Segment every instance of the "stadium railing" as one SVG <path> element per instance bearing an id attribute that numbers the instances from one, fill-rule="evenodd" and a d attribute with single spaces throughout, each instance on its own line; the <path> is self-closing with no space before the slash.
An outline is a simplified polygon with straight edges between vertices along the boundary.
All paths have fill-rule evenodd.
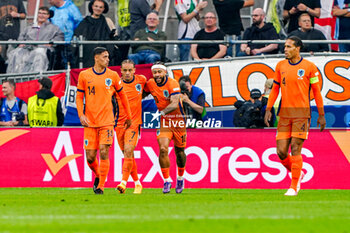
<path id="1" fill-rule="evenodd" d="M 83 51 L 83 46 L 92 44 L 99 45 L 104 45 L 109 44 L 119 45 L 156 44 L 176 45 L 181 44 L 223 44 L 230 45 L 251 43 L 260 44 L 273 43 L 277 44 L 281 44 L 285 43 L 285 40 L 203 40 L 195 41 L 197 40 L 187 41 L 172 40 L 160 41 L 87 41 L 80 38 L 74 38 L 71 42 L 59 41 L 0 41 L 0 45 L 16 45 L 20 44 L 31 45 L 43 45 L 47 44 L 54 45 L 70 45 L 74 47 L 79 47 L 79 58 L 82 58 L 84 56 Z M 0 74 L 0 82 L 5 79 L 15 79 L 16 82 L 22 82 L 41 78 L 42 77 L 46 77 L 60 73 L 68 71 L 66 70 L 54 70 L 52 71 L 48 71 L 28 73 L 20 73 L 4 74 Z M 308 44 L 350 44 L 350 40 L 303 40 L 303 43 Z M 312 55 L 316 56 L 319 54 L 330 54 L 334 55 L 339 53 L 337 52 L 322 52 L 320 53 L 315 53 Z M 281 56 L 282 58 L 283 54 L 277 54 L 276 56 Z M 82 68 L 82 62 L 78 67 Z M 244 59 L 244 57 L 240 57 L 240 59 Z M 349 52 L 346 54 L 350 54 Z"/>

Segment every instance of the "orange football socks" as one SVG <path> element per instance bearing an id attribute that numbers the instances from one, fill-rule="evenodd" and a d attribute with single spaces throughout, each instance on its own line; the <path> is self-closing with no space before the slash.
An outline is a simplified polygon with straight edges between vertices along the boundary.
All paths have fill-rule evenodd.
<path id="1" fill-rule="evenodd" d="M 102 160 L 101 158 L 100 163 L 100 180 L 99 184 L 97 188 L 101 188 L 102 190 L 104 189 L 104 185 L 109 171 L 110 165 L 110 161 L 109 159 L 105 160 Z"/>
<path id="2" fill-rule="evenodd" d="M 122 170 L 122 180 L 127 182 L 133 167 L 133 158 L 124 158 L 124 160 Z"/>
<path id="3" fill-rule="evenodd" d="M 131 175 L 133 180 L 136 181 L 138 181 L 139 180 L 137 170 L 137 165 L 134 157 L 133 160 L 133 164 L 132 169 L 130 175 Z"/>
<path id="4" fill-rule="evenodd" d="M 283 160 L 281 160 L 281 162 L 285 168 L 289 171 L 291 171 L 291 158 L 290 160 L 291 156 L 289 153 L 288 156 Z"/>
<path id="5" fill-rule="evenodd" d="M 164 179 L 168 179 L 170 175 L 169 176 L 169 172 L 170 168 L 161 168 L 161 173 L 162 171 L 163 177 Z"/>
<path id="6" fill-rule="evenodd" d="M 182 177 L 183 176 L 185 171 L 185 167 L 182 168 L 178 167 L 178 176 Z"/>
<path id="7" fill-rule="evenodd" d="M 292 180 L 290 189 L 291 188 L 293 188 L 295 190 L 297 190 L 297 185 L 301 175 L 302 167 L 303 163 L 302 156 L 300 155 L 294 155 L 296 156 L 291 156 L 290 161 L 291 159 L 291 166 Z"/>
<path id="8" fill-rule="evenodd" d="M 99 167 L 98 161 L 97 158 L 91 163 L 88 163 L 88 165 L 90 168 L 94 173 L 96 177 L 99 177 L 100 176 Z"/>

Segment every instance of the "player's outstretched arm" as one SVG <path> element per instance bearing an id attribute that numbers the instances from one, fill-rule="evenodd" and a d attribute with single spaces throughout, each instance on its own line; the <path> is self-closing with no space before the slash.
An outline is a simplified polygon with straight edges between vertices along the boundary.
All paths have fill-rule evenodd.
<path id="1" fill-rule="evenodd" d="M 319 84 L 318 82 L 311 84 L 311 86 L 315 99 L 316 105 L 318 109 L 319 116 L 317 122 L 317 126 L 320 126 L 320 131 L 322 132 L 324 129 L 326 125 L 325 115 L 324 110 L 323 100 L 320 89 Z"/>
<path id="2" fill-rule="evenodd" d="M 161 111 L 165 114 L 167 114 L 177 109 L 179 104 L 180 98 L 180 94 L 174 94 L 176 95 L 171 95 L 170 98 L 170 102 L 168 106 L 164 109 Z"/>

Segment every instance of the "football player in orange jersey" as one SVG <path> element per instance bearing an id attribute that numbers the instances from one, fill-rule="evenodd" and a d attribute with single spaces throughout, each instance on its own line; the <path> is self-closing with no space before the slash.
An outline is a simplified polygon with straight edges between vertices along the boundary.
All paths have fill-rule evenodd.
<path id="1" fill-rule="evenodd" d="M 315 64 L 301 57 L 300 50 L 303 45 L 301 39 L 293 35 L 286 40 L 284 49 L 286 59 L 279 62 L 276 66 L 274 82 L 269 98 L 265 115 L 265 124 L 268 125 L 272 115 L 271 110 L 281 88 L 281 100 L 279 112 L 280 119 L 278 123 L 276 136 L 277 152 L 282 164 L 292 173 L 292 178 L 291 185 L 285 194 L 287 196 L 296 196 L 300 188 L 300 183 L 304 176 L 302 169 L 303 163 L 301 153 L 302 147 L 305 139 L 307 139 L 311 115 L 310 102 L 310 86 L 312 88 L 319 114 L 317 124 L 322 132 L 326 124 L 324 113 L 323 100 L 321 94 L 319 80 L 320 74 Z M 291 156 L 288 152 L 291 147 Z"/>
<path id="2" fill-rule="evenodd" d="M 163 193 L 169 193 L 171 188 L 171 181 L 169 173 L 170 163 L 168 152 L 168 148 L 171 140 L 174 141 L 176 160 L 178 168 L 178 174 L 176 186 L 176 193 L 182 193 L 184 186 L 184 180 L 183 176 L 185 171 L 186 157 L 184 150 L 186 146 L 186 121 L 182 105 L 182 101 L 180 98 L 180 90 L 179 83 L 174 79 L 167 77 L 166 68 L 162 62 L 157 62 L 152 67 L 153 78 L 148 81 L 144 92 L 150 92 L 154 98 L 158 109 L 160 111 L 159 115 L 161 115 L 161 127 L 157 131 L 157 139 L 159 146 L 159 161 L 164 180 Z"/>
<path id="3" fill-rule="evenodd" d="M 114 118 L 112 102 L 112 97 L 116 91 L 120 98 L 127 115 L 127 119 L 125 122 L 126 127 L 131 126 L 131 113 L 129 103 L 121 82 L 119 75 L 115 72 L 107 68 L 109 61 L 109 54 L 106 48 L 100 47 L 94 48 L 94 59 L 95 63 L 93 67 L 80 72 L 78 80 L 76 103 L 77 109 L 81 124 L 84 126 L 84 147 L 88 164 L 90 168 L 95 174 L 95 179 L 93 189 L 96 194 L 103 194 L 105 181 L 108 174 L 110 164 L 109 159 L 109 148 L 113 141 L 113 134 Z M 98 164 L 97 156 L 97 149 L 100 149 L 100 164 Z M 85 105 L 84 103 L 85 96 Z"/>
<path id="4" fill-rule="evenodd" d="M 115 128 L 119 145 L 124 154 L 124 159 L 122 173 L 123 171 L 122 181 L 116 188 L 121 193 L 125 193 L 128 178 L 131 175 L 135 183 L 134 194 L 141 194 L 142 190 L 142 186 L 139 180 L 137 172 L 137 165 L 134 156 L 134 150 L 138 142 L 140 131 L 140 126 L 142 123 L 142 96 L 144 87 L 147 81 L 146 76 L 135 74 L 135 65 L 132 60 L 126 59 L 121 64 L 121 77 L 125 91 L 129 101 L 130 107 L 132 111 L 132 125 L 126 130 L 124 124 L 127 117 L 125 110 L 121 106 L 121 100 L 117 95 L 119 110 L 116 114 L 117 125 Z"/>

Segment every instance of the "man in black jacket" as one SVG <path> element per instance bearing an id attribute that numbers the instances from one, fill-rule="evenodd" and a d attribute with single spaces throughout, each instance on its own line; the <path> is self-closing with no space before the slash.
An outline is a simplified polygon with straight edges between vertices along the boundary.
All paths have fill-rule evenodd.
<path id="1" fill-rule="evenodd" d="M 273 40 L 280 39 L 272 23 L 264 23 L 265 17 L 265 12 L 260 8 L 254 9 L 252 14 L 253 22 L 252 26 L 246 29 L 243 36 L 243 40 Z M 249 43 L 247 44 L 241 44 L 240 51 L 237 56 L 247 56 L 251 55 L 270 54 L 274 54 L 278 53 L 278 44 L 257 44 Z"/>
<path id="2" fill-rule="evenodd" d="M 296 36 L 303 40 L 326 40 L 326 38 L 322 32 L 312 27 L 312 23 L 310 15 L 306 13 L 304 13 L 299 16 L 298 22 L 299 24 L 299 29 L 293 31 L 288 35 L 291 36 Z M 315 43 L 313 44 L 305 44 L 302 49 L 301 47 L 301 52 L 309 52 L 311 53 L 316 52 L 320 52 L 329 51 L 329 47 L 328 44 L 325 44 Z"/>

